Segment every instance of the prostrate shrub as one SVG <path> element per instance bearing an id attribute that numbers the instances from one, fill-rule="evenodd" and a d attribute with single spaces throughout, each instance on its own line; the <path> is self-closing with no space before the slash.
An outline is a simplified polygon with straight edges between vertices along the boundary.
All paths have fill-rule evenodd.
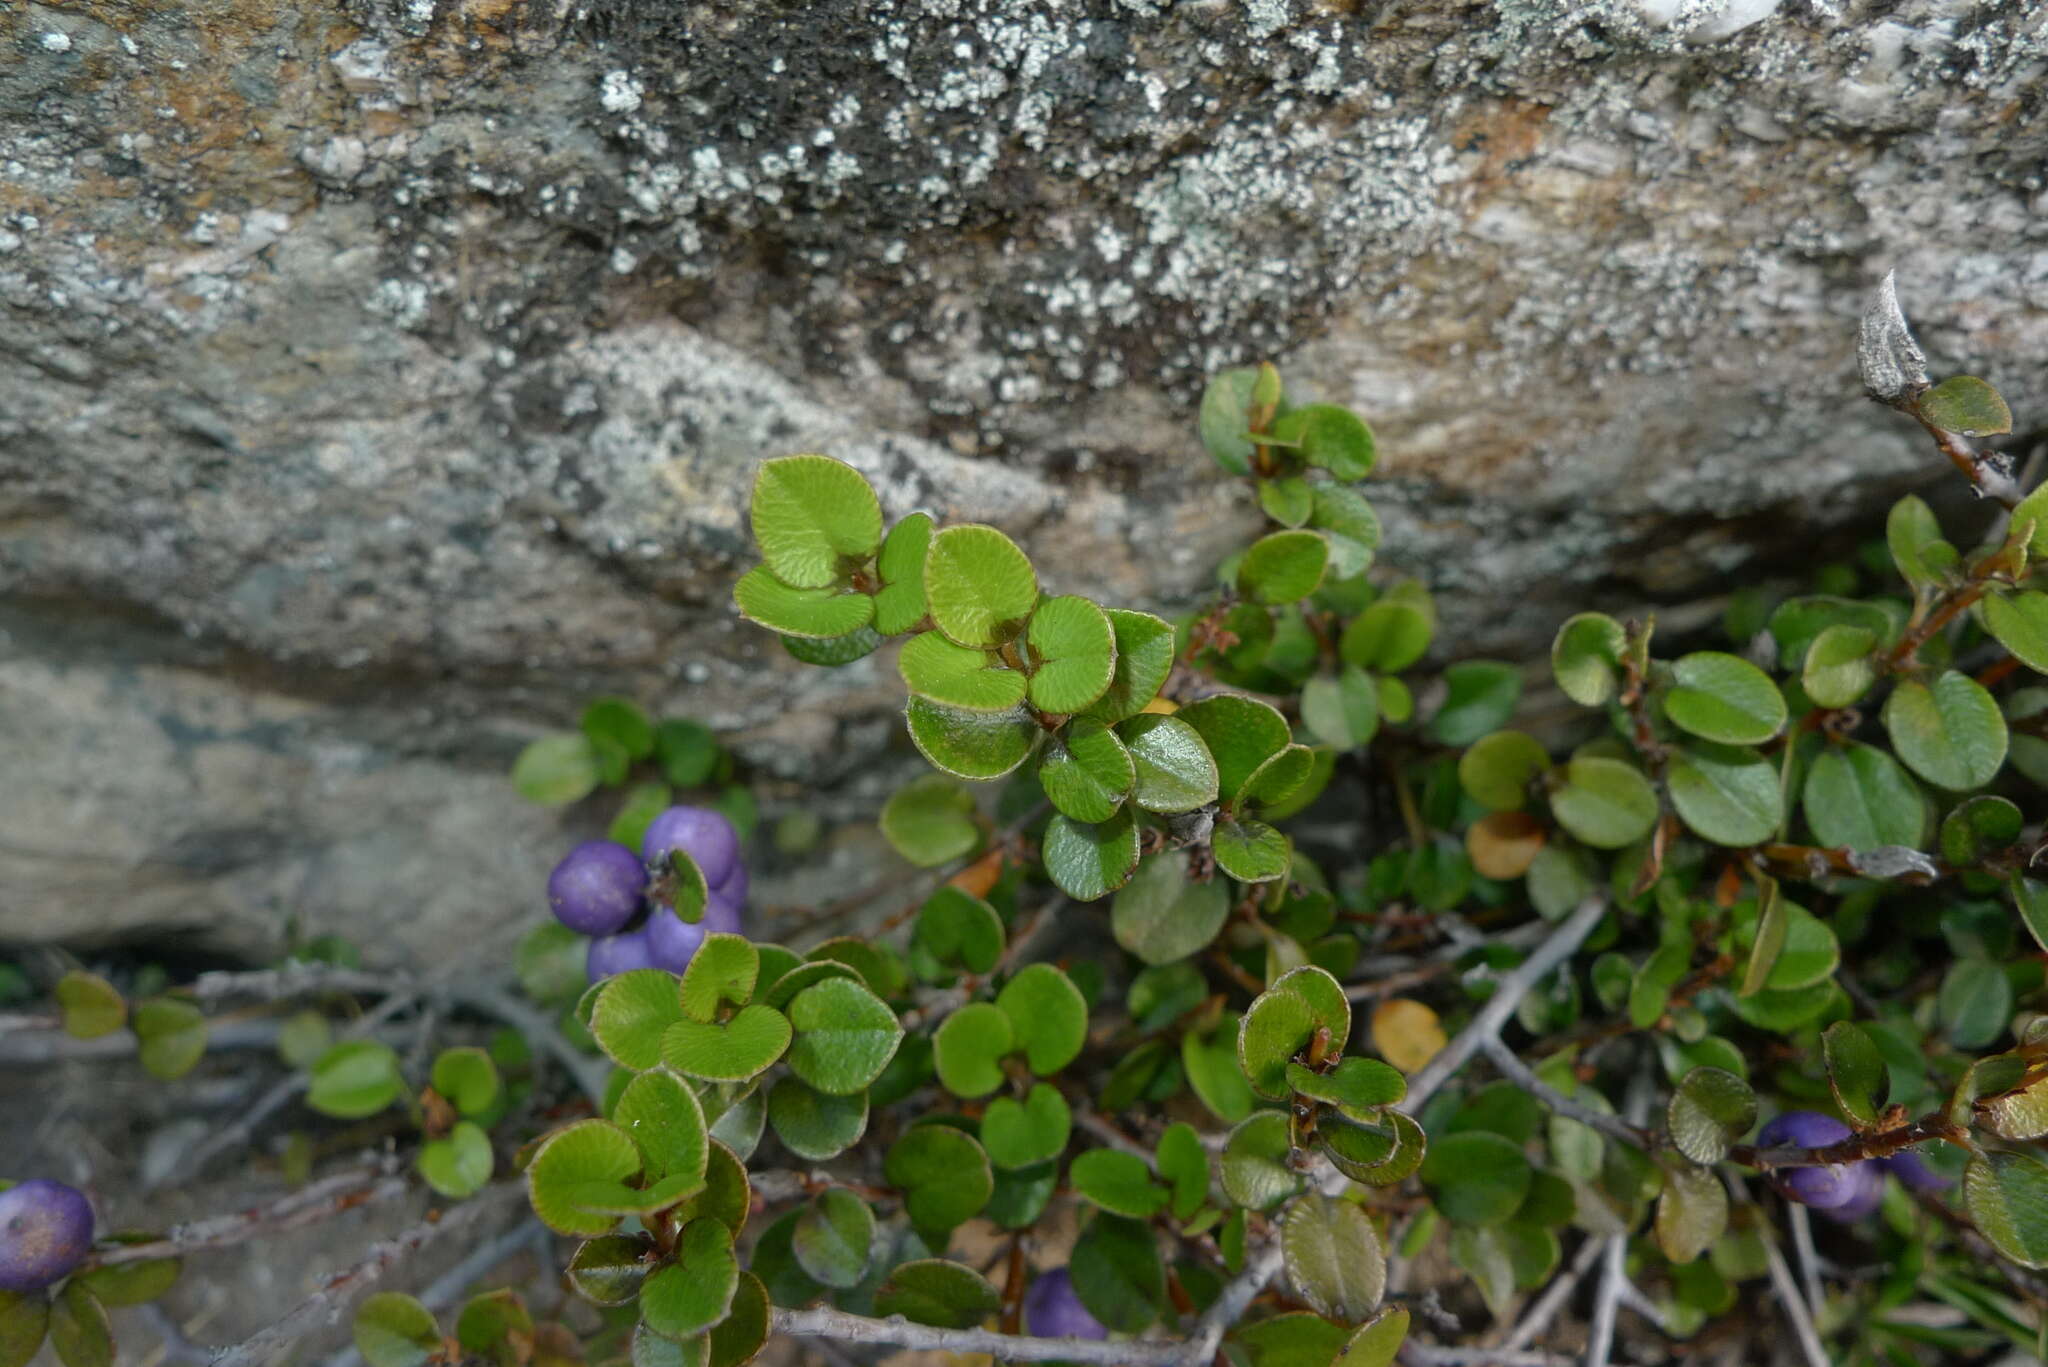
<path id="1" fill-rule="evenodd" d="M 443 1197 L 482 1202 L 518 1173 L 583 1303 L 542 1322 L 509 1290 L 470 1299 L 449 1328 L 424 1301 L 386 1291 L 362 1303 L 355 1340 L 373 1367 L 456 1360 L 740 1364 L 776 1332 L 1030 1360 L 1365 1367 L 1470 1361 L 1478 1344 L 1523 1362 L 1572 1306 L 1606 1362 L 1621 1312 L 1676 1340 L 1720 1326 L 1793 1343 L 1810 1363 L 1912 1363 L 2038 1347 L 2048 1254 L 2047 879 L 2036 879 L 2048 748 L 2048 612 L 2048 491 L 2024 494 L 2003 458 L 1974 444 L 2011 427 L 2002 398 L 1971 376 L 1932 384 L 1887 282 L 1862 331 L 1865 387 L 1912 420 L 2002 513 L 1983 533 L 1947 530 L 1917 495 L 1892 507 L 1883 543 L 1812 571 L 1807 593 L 1731 595 L 1723 640 L 1658 641 L 1655 623 L 1581 612 L 1557 628 L 1548 673 L 1576 716 L 1535 716 L 1518 665 L 1466 659 L 1427 669 L 1437 615 L 1423 583 L 1380 573 L 1370 428 L 1343 407 L 1293 401 L 1270 365 L 1220 374 L 1201 402 L 1200 440 L 1269 524 L 1177 617 L 1084 598 L 998 528 L 884 507 L 858 470 L 821 454 L 766 460 L 751 497 L 760 562 L 735 585 L 736 606 L 801 662 L 841 668 L 891 646 L 909 742 L 932 766 L 875 814 L 908 869 L 832 903 L 765 920 L 786 943 L 750 939 L 742 924 L 754 806 L 734 761 L 704 729 L 609 698 L 521 755 L 514 781 L 544 803 L 627 790 L 608 838 L 573 845 L 548 880 L 549 922 L 520 951 L 525 1004 L 494 988 L 305 967 L 224 978 L 136 1003 L 84 972 L 56 989 L 73 1034 L 134 1030 L 144 1065 L 173 1077 L 199 1060 L 212 1001 L 342 990 L 516 1027 L 412 1062 L 379 1037 L 377 1011 L 338 1032 L 325 1012 L 292 1016 L 278 1038 L 314 1111 L 350 1120 L 401 1110 L 419 1176 Z M 44 1285 L 121 1247 L 37 1263 L 0 1225 L 0 1267 L 64 1265 L 0 1309 L 0 1367 L 41 1342 Z M 799 858 L 818 825 L 788 813 L 774 843 Z M 50 1335 L 69 1367 L 104 1362 L 53 1327 Z M 1459 1271 L 1456 1284 L 1420 1284 L 1432 1248 Z M 828 933 L 857 914 L 869 936 Z"/>

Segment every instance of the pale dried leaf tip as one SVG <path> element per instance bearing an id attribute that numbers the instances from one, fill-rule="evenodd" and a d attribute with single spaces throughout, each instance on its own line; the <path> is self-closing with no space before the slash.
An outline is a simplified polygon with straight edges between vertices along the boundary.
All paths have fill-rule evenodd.
<path id="1" fill-rule="evenodd" d="M 1912 337 L 1897 298 L 1894 272 L 1888 271 L 1861 321 L 1858 348 L 1858 361 L 1864 388 L 1874 399 L 1893 404 L 1929 387 L 1925 356 Z"/>
<path id="2" fill-rule="evenodd" d="M 1897 845 L 1886 845 L 1863 851 L 1850 851 L 1849 863 L 1856 872 L 1878 878 L 1899 878 L 1917 874 L 1933 878 L 1938 876 L 1938 868 L 1927 855 L 1910 847 Z"/>

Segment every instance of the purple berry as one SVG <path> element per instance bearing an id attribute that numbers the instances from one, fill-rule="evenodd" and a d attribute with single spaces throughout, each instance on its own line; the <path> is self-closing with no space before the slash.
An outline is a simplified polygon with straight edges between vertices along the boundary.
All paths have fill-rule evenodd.
<path id="1" fill-rule="evenodd" d="M 648 877 L 645 867 L 627 846 L 607 840 L 592 840 L 577 845 L 555 866 L 548 883 L 550 906 L 558 920 L 579 933 L 596 936 L 613 934 L 623 928 L 638 910 Z"/>
<path id="2" fill-rule="evenodd" d="M 1920 1155 L 1910 1150 L 1903 1150 L 1879 1161 L 1910 1191 L 1926 1193 L 1945 1190 L 1953 1185 L 1952 1180 L 1934 1172 Z"/>
<path id="3" fill-rule="evenodd" d="M 1023 1307 L 1025 1324 L 1030 1335 L 1042 1337 L 1074 1337 L 1092 1340 L 1105 1340 L 1109 1332 L 1080 1302 L 1074 1290 L 1068 1268 L 1062 1267 L 1041 1274 L 1033 1281 L 1026 1294 Z"/>
<path id="4" fill-rule="evenodd" d="M 709 888 L 714 896 L 727 902 L 737 909 L 745 906 L 749 888 L 749 873 L 743 862 L 736 859 L 725 881 Z"/>
<path id="5" fill-rule="evenodd" d="M 23 1182 L 0 1193 L 0 1290 L 11 1292 L 37 1292 L 69 1274 L 88 1253 L 94 1233 L 94 1217 L 86 1197 L 74 1188 L 54 1181 L 38 1179 Z"/>
<path id="6" fill-rule="evenodd" d="M 626 971 L 656 967 L 647 931 L 642 930 L 595 938 L 590 941 L 586 959 L 587 980 L 594 983 Z"/>
<path id="7" fill-rule="evenodd" d="M 645 931 L 654 966 L 681 975 L 708 932 L 708 927 L 703 920 L 693 924 L 684 922 L 669 908 L 658 908 L 649 919 Z"/>
<path id="8" fill-rule="evenodd" d="M 1772 1185 L 1786 1198 L 1836 1215 L 1837 1219 L 1850 1220 L 1869 1213 L 1882 1189 L 1881 1172 L 1865 1161 L 1842 1164 L 1779 1168 L 1768 1174 Z M 1853 1137 L 1853 1131 L 1839 1120 L 1821 1113 L 1798 1111 L 1781 1114 L 1766 1125 L 1757 1137 L 1759 1148 L 1790 1146 L 1812 1149 L 1828 1147 Z"/>
<path id="9" fill-rule="evenodd" d="M 650 823 L 644 835 L 642 853 L 648 864 L 660 864 L 674 850 L 681 849 L 696 862 L 709 887 L 721 884 L 730 877 L 739 859 L 739 845 L 737 833 L 725 816 L 713 809 L 683 806 L 666 809 Z"/>
<path id="10" fill-rule="evenodd" d="M 682 973 L 706 936 L 711 933 L 739 933 L 740 919 L 737 911 L 715 895 L 708 900 L 703 916 L 694 924 L 684 922 L 669 908 L 658 908 L 648 921 L 645 931 L 655 966 L 677 974 Z"/>
<path id="11" fill-rule="evenodd" d="M 1845 1167 L 1847 1194 L 1844 1199 L 1831 1207 L 1819 1208 L 1821 1214 L 1839 1223 L 1849 1223 L 1865 1218 L 1876 1210 L 1882 1199 L 1885 1172 L 1877 1162 L 1863 1161 Z"/>

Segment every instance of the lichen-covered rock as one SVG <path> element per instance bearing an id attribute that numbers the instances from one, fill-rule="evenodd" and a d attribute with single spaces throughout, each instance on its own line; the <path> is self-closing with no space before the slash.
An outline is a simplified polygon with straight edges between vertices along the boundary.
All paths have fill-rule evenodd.
<path id="1" fill-rule="evenodd" d="M 1215 365 L 1280 354 L 1305 385 L 1368 413 L 1380 431 L 1389 556 L 1443 592 L 1449 641 L 1504 650 L 1540 641 L 1576 600 L 1680 599 L 1935 470 L 1901 421 L 1857 396 L 1854 321 L 1888 266 L 1936 366 L 1986 374 L 2026 421 L 2048 401 L 2048 220 L 2036 72 L 2048 54 L 2048 10 L 1994 0 L 1904 0 L 1873 21 L 1819 0 L 1505 0 L 1365 6 L 1297 0 L 720 0 L 358 0 L 346 7 L 208 0 L 139 9 L 92 2 L 0 12 L 0 593 L 69 619 L 149 620 L 131 650 L 188 633 L 343 730 L 374 715 L 398 748 L 435 749 L 427 719 L 459 711 L 480 734 L 560 716 L 595 686 L 657 699 L 731 729 L 770 768 L 823 749 L 873 754 L 891 680 L 823 690 L 729 616 L 749 469 L 764 454 L 823 448 L 861 465 L 891 504 L 1002 522 L 1070 589 L 1158 606 L 1188 595 L 1250 520 L 1190 441 L 1190 401 Z M 47 792 L 66 770 L 30 736 L 9 783 Z M 0 879 L 64 848 L 53 833 L 0 849 Z M 138 801 L 178 791 L 170 761 L 130 772 Z M 63 632 L 40 632 L 36 669 L 72 669 Z M 484 885 L 468 910 L 500 916 L 506 888 Z M 75 916 L 99 926 L 118 913 L 80 898 Z"/>

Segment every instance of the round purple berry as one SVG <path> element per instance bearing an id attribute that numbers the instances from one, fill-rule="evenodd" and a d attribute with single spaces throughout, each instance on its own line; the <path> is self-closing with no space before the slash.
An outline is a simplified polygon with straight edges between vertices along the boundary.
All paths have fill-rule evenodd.
<path id="1" fill-rule="evenodd" d="M 658 908 L 649 919 L 645 930 L 655 966 L 677 974 L 682 973 L 707 935 L 713 933 L 740 933 L 740 919 L 737 911 L 717 896 L 709 898 L 702 917 L 694 924 L 685 922 L 670 908 Z"/>
<path id="2" fill-rule="evenodd" d="M 665 810 L 650 823 L 643 838 L 642 853 L 648 863 L 658 865 L 673 851 L 681 849 L 697 863 L 708 887 L 724 883 L 739 860 L 739 842 L 735 829 L 722 813 L 708 808 L 677 806 Z"/>
<path id="3" fill-rule="evenodd" d="M 1910 1150 L 1903 1150 L 1879 1161 L 1909 1190 L 1924 1193 L 1939 1192 L 1953 1186 L 1952 1180 L 1937 1173 L 1929 1167 L 1922 1156 Z"/>
<path id="4" fill-rule="evenodd" d="M 709 892 L 737 908 L 745 906 L 749 889 L 749 874 L 744 862 L 736 859 L 726 879 L 721 883 L 710 887 Z"/>
<path id="5" fill-rule="evenodd" d="M 550 906 L 559 921 L 580 933 L 593 936 L 610 935 L 622 929 L 638 910 L 649 877 L 643 864 L 627 846 L 609 840 L 592 840 L 577 845 L 555 866 L 548 883 Z"/>
<path id="6" fill-rule="evenodd" d="M 1023 1307 L 1025 1324 L 1030 1335 L 1042 1337 L 1074 1337 L 1092 1340 L 1106 1340 L 1109 1331 L 1081 1304 L 1074 1290 L 1068 1268 L 1062 1267 L 1041 1274 L 1033 1281 L 1026 1294 Z"/>
<path id="7" fill-rule="evenodd" d="M 1762 1148 L 1793 1146 L 1807 1148 L 1823 1148 L 1852 1138 L 1853 1131 L 1838 1119 L 1821 1113 L 1806 1111 L 1790 1111 L 1779 1115 L 1766 1124 L 1757 1136 L 1757 1147 Z"/>
<path id="8" fill-rule="evenodd" d="M 1821 1214 L 1839 1223 L 1850 1223 L 1865 1218 L 1876 1210 L 1882 1199 L 1884 1179 L 1884 1171 L 1877 1162 L 1864 1161 L 1847 1165 L 1844 1170 L 1847 1193 L 1841 1201 L 1831 1206 L 1818 1208 Z"/>
<path id="9" fill-rule="evenodd" d="M 85 1195 L 70 1186 L 38 1178 L 23 1182 L 0 1193 L 0 1290 L 12 1292 L 37 1292 L 69 1274 L 89 1252 L 94 1232 L 94 1217 Z"/>
<path id="10" fill-rule="evenodd" d="M 586 958 L 587 979 L 593 983 L 627 971 L 655 967 L 652 949 L 645 929 L 591 939 Z"/>

